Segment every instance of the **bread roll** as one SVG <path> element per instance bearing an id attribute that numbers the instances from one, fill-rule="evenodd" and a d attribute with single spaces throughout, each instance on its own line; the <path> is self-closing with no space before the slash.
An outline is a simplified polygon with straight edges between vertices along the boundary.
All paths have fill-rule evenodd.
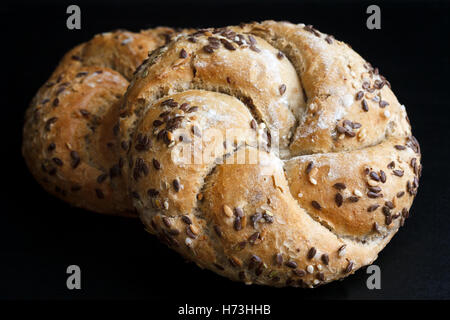
<path id="1" fill-rule="evenodd" d="M 134 71 L 148 55 L 150 51 L 166 43 L 176 32 L 169 28 L 157 28 L 137 33 L 118 31 L 96 35 L 93 39 L 74 48 L 65 55 L 50 78 L 38 91 L 26 113 L 23 137 L 23 155 L 30 170 L 38 182 L 49 192 L 75 206 L 102 213 L 136 216 L 133 207 L 127 194 L 121 170 L 124 161 L 119 157 L 117 135 L 118 104 L 128 85 Z"/>
<path id="2" fill-rule="evenodd" d="M 397 100 L 385 78 L 347 45 L 309 26 L 284 22 L 265 21 L 233 27 L 200 30 L 192 34 L 181 35 L 152 53 L 149 59 L 138 70 L 120 106 L 119 139 L 124 147 L 120 151 L 129 194 L 146 228 L 171 247 L 200 266 L 237 281 L 275 286 L 298 286 L 313 287 L 342 278 L 371 263 L 404 223 L 417 190 L 421 169 L 419 144 L 412 135 L 405 108 Z"/>

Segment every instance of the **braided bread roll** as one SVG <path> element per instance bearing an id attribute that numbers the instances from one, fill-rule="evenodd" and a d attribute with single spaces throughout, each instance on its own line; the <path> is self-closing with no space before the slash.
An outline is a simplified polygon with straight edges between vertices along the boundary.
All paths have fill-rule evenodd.
<path id="1" fill-rule="evenodd" d="M 389 82 L 347 45 L 309 26 L 280 22 L 267 21 L 233 27 L 200 30 L 190 35 L 181 35 L 152 53 L 148 61 L 141 66 L 132 81 L 120 108 L 119 133 L 124 174 L 133 203 L 149 232 L 157 235 L 162 241 L 198 265 L 234 280 L 276 286 L 301 286 L 312 287 L 345 277 L 364 265 L 372 263 L 404 222 L 417 190 L 421 170 L 419 144 L 412 134 L 405 110 L 391 91 Z"/>
<path id="2" fill-rule="evenodd" d="M 118 104 L 128 85 L 136 68 L 147 57 L 149 52 L 167 42 L 175 33 L 173 29 L 161 27 L 137 33 L 118 31 L 96 35 L 93 39 L 74 48 L 65 55 L 47 82 L 38 91 L 26 113 L 23 137 L 23 155 L 30 170 L 36 179 L 47 191 L 76 206 L 102 213 L 129 215 L 135 215 L 131 202 L 127 194 L 121 171 L 123 161 L 119 158 L 116 123 L 118 118 Z"/>

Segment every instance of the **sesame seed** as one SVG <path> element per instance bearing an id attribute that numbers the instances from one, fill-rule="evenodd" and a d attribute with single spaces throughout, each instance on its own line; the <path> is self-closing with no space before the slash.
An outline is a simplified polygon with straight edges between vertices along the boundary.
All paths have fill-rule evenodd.
<path id="1" fill-rule="evenodd" d="M 321 210 L 321 206 L 317 201 L 313 200 L 312 202 L 311 200 L 311 204 L 315 209 L 320 210 Z"/>
<path id="2" fill-rule="evenodd" d="M 341 246 L 338 250 L 338 256 L 341 257 L 345 255 L 346 251 L 346 246 L 345 244 Z"/>
<path id="3" fill-rule="evenodd" d="M 392 215 L 391 214 L 391 212 L 389 207 L 385 206 L 383 206 L 382 209 L 383 214 L 386 216 Z"/>
<path id="4" fill-rule="evenodd" d="M 313 259 L 317 252 L 316 248 L 314 247 L 313 247 L 309 249 L 307 256 L 307 258 L 311 260 L 312 259 Z"/>
<path id="5" fill-rule="evenodd" d="M 402 211 L 402 215 L 405 219 L 409 217 L 409 212 L 407 208 L 403 208 Z"/>
<path id="6" fill-rule="evenodd" d="M 197 106 L 192 106 L 194 107 L 190 107 L 186 112 L 187 113 L 191 113 L 195 112 L 199 110 L 199 107 Z"/>
<path id="7" fill-rule="evenodd" d="M 380 187 L 376 186 L 369 186 L 368 189 L 372 192 L 377 193 L 381 192 L 382 189 Z"/>
<path id="8" fill-rule="evenodd" d="M 161 169 L 161 167 L 160 163 L 157 159 L 153 158 L 152 162 L 155 169 L 157 170 Z"/>
<path id="9" fill-rule="evenodd" d="M 178 106 L 178 103 L 172 99 L 171 98 L 166 100 L 162 102 L 161 101 L 161 106 L 168 106 L 174 108 Z"/>
<path id="10" fill-rule="evenodd" d="M 286 91 L 286 86 L 287 85 L 284 84 L 280 85 L 279 90 L 280 95 L 283 95 Z"/>
<path id="11" fill-rule="evenodd" d="M 394 204 L 390 201 L 386 201 L 385 204 L 389 209 L 394 209 L 395 208 Z"/>
<path id="12" fill-rule="evenodd" d="M 248 266 L 249 271 L 250 270 L 262 263 L 262 261 L 260 257 L 258 256 L 253 254 L 252 256 L 251 254 L 250 262 Z"/>
<path id="13" fill-rule="evenodd" d="M 347 198 L 347 200 L 353 203 L 355 203 L 359 201 L 359 198 L 355 196 L 351 196 Z"/>
<path id="14" fill-rule="evenodd" d="M 72 159 L 71 165 L 73 169 L 77 168 L 81 160 L 79 155 L 76 151 L 72 151 L 71 150 L 70 155 Z"/>
<path id="15" fill-rule="evenodd" d="M 96 194 L 99 199 L 104 199 L 104 195 L 103 191 L 99 189 L 95 189 Z"/>
<path id="16" fill-rule="evenodd" d="M 386 182 L 386 175 L 384 171 L 382 170 L 380 170 L 380 176 L 379 174 L 381 182 L 384 183 Z"/>
<path id="17" fill-rule="evenodd" d="M 181 219 L 185 224 L 190 225 L 192 224 L 192 221 L 188 216 L 184 215 L 181 217 Z"/>
<path id="18" fill-rule="evenodd" d="M 250 45 L 250 49 L 255 52 L 257 52 L 257 53 L 261 51 L 259 48 L 254 45 Z"/>
<path id="19" fill-rule="evenodd" d="M 138 192 L 134 191 L 132 191 L 131 194 L 134 199 L 140 200 L 140 196 Z"/>
<path id="20" fill-rule="evenodd" d="M 324 273 L 320 272 L 316 274 L 317 279 L 321 281 L 325 281 L 325 277 Z"/>
<path id="21" fill-rule="evenodd" d="M 122 149 L 125 151 L 127 151 L 129 147 L 129 145 L 126 141 L 122 141 L 121 144 Z"/>
<path id="22" fill-rule="evenodd" d="M 346 185 L 343 183 L 336 183 L 332 186 L 338 190 L 342 190 L 346 189 Z"/>
<path id="23" fill-rule="evenodd" d="M 148 196 L 153 198 L 154 197 L 158 196 L 159 195 L 159 191 L 155 189 L 149 189 L 147 192 Z"/>
<path id="24" fill-rule="evenodd" d="M 191 248 L 192 246 L 193 241 L 192 240 L 192 239 L 188 237 L 185 239 L 185 243 L 188 248 Z"/>
<path id="25" fill-rule="evenodd" d="M 311 274 L 314 272 L 314 266 L 310 265 L 308 265 L 306 269 L 307 272 Z"/>
<path id="26" fill-rule="evenodd" d="M 97 182 L 100 184 L 105 181 L 108 176 L 106 173 L 102 173 L 104 174 L 100 174 L 97 178 Z"/>
<path id="27" fill-rule="evenodd" d="M 340 134 L 344 134 L 348 131 L 345 127 L 341 126 L 337 125 L 339 126 L 336 126 L 336 131 Z"/>
<path id="28" fill-rule="evenodd" d="M 367 194 L 368 197 L 371 198 L 377 198 L 382 196 L 382 194 L 376 193 L 372 191 L 369 191 Z"/>
<path id="29" fill-rule="evenodd" d="M 165 225 L 167 228 L 171 228 L 172 227 L 172 223 L 168 217 L 164 216 L 163 218 L 162 216 L 162 220 Z"/>
<path id="30" fill-rule="evenodd" d="M 49 152 L 54 150 L 56 148 L 56 144 L 52 142 L 53 143 L 50 143 L 47 149 Z"/>
<path id="31" fill-rule="evenodd" d="M 367 112 L 369 111 L 369 107 L 367 102 L 364 98 L 362 101 L 362 107 L 363 111 Z"/>
<path id="32" fill-rule="evenodd" d="M 297 263 L 294 261 L 287 261 L 285 264 L 286 266 L 293 269 L 297 268 Z"/>
<path id="33" fill-rule="evenodd" d="M 370 186 L 378 186 L 379 184 L 379 182 L 370 179 L 370 180 L 367 181 L 367 184 Z"/>
<path id="34" fill-rule="evenodd" d="M 311 161 L 307 164 L 306 169 L 306 174 L 309 174 L 314 166 L 314 163 Z"/>
<path id="35" fill-rule="evenodd" d="M 163 123 L 163 121 L 162 121 L 158 119 L 153 121 L 153 126 L 156 127 L 161 126 Z"/>
<path id="36" fill-rule="evenodd" d="M 191 129 L 192 132 L 195 136 L 200 137 L 201 137 L 200 129 L 197 126 L 193 125 Z"/>
<path id="37" fill-rule="evenodd" d="M 248 242 L 253 245 L 254 243 L 255 245 L 256 240 L 259 238 L 260 234 L 259 232 L 257 232 L 253 233 L 248 239 Z"/>
<path id="38" fill-rule="evenodd" d="M 362 91 L 358 91 L 360 92 L 357 92 L 356 96 L 356 100 L 361 100 L 363 98 L 364 94 L 364 92 Z"/>
<path id="39" fill-rule="evenodd" d="M 369 173 L 370 178 L 375 181 L 380 181 L 380 178 L 376 172 L 372 171 Z"/>
<path id="40" fill-rule="evenodd" d="M 239 217 L 235 217 L 234 224 L 234 228 L 237 232 L 238 231 L 242 230 L 242 219 Z"/>
<path id="41" fill-rule="evenodd" d="M 366 90 L 370 88 L 370 82 L 366 81 L 365 80 L 362 84 L 362 88 Z"/>
<path id="42" fill-rule="evenodd" d="M 179 181 L 176 179 L 174 179 L 172 183 L 175 191 L 178 192 L 179 192 L 181 186 L 180 185 Z"/>
<path id="43" fill-rule="evenodd" d="M 63 166 L 63 161 L 59 158 L 56 157 L 52 158 L 52 160 L 55 164 L 59 166 Z"/>
<path id="44" fill-rule="evenodd" d="M 401 145 L 395 145 L 395 147 L 394 145 L 395 149 L 400 150 L 404 150 L 407 148 L 405 146 Z"/>
<path id="45" fill-rule="evenodd" d="M 353 269 L 354 264 L 353 261 L 349 261 L 346 268 L 344 270 L 345 273 L 348 273 L 352 271 Z"/>
<path id="46" fill-rule="evenodd" d="M 180 52 L 180 58 L 185 59 L 188 55 L 185 49 L 183 48 Z"/>
<path id="47" fill-rule="evenodd" d="M 59 118 L 55 117 L 53 117 L 51 118 L 46 121 L 45 128 L 46 131 L 50 131 L 52 124 L 54 124 L 57 120 Z"/>
<path id="48" fill-rule="evenodd" d="M 242 218 L 244 216 L 244 212 L 243 211 L 240 207 L 236 207 L 234 210 L 234 215 L 237 217 Z"/>
<path id="49" fill-rule="evenodd" d="M 222 236 L 222 232 L 221 229 L 218 225 L 214 225 L 214 229 L 219 238 L 223 237 Z"/>
<path id="50" fill-rule="evenodd" d="M 233 211 L 229 206 L 225 205 L 223 206 L 223 210 L 226 216 L 231 217 L 233 216 Z"/>
<path id="51" fill-rule="evenodd" d="M 374 211 L 379 207 L 381 206 L 377 204 L 375 204 L 370 206 L 369 206 L 367 210 L 368 212 L 372 212 Z"/>
<path id="52" fill-rule="evenodd" d="M 324 253 L 323 255 L 322 253 L 321 259 L 324 264 L 327 265 L 329 264 L 329 258 L 328 254 Z"/>
<path id="53" fill-rule="evenodd" d="M 197 227 L 195 225 L 191 224 L 188 227 L 188 229 L 193 233 L 191 234 L 198 235 L 199 231 Z"/>
<path id="54" fill-rule="evenodd" d="M 259 212 L 257 212 L 257 213 L 251 216 L 250 219 L 251 222 L 253 227 L 256 228 L 256 225 L 258 221 L 262 219 L 263 215 Z"/>
<path id="55" fill-rule="evenodd" d="M 388 227 L 392 222 L 392 217 L 393 216 L 389 215 L 385 217 L 385 223 Z"/>
<path id="56" fill-rule="evenodd" d="M 397 170 L 393 170 L 393 174 L 399 177 L 402 177 L 404 175 L 404 171 L 402 170 L 395 169 Z"/>
<path id="57" fill-rule="evenodd" d="M 273 223 L 274 219 L 273 220 L 273 215 L 270 211 L 266 210 L 263 215 L 264 220 L 268 223 Z"/>
<path id="58" fill-rule="evenodd" d="M 381 230 L 378 223 L 376 222 L 374 222 L 373 226 L 373 230 L 376 232 L 381 233 Z"/>
<path id="59" fill-rule="evenodd" d="M 207 53 L 212 53 L 214 52 L 214 48 L 210 45 L 207 45 L 203 47 L 203 51 Z"/>
<path id="60" fill-rule="evenodd" d="M 283 262 L 283 257 L 281 253 L 279 253 L 275 255 L 275 261 L 276 265 L 281 266 Z"/>
<path id="61" fill-rule="evenodd" d="M 389 103 L 383 100 L 380 100 L 379 104 L 380 108 L 384 108 L 389 105 Z"/>
<path id="62" fill-rule="evenodd" d="M 306 274 L 305 270 L 299 269 L 295 269 L 292 271 L 296 276 L 301 277 L 305 276 Z"/>
<path id="63" fill-rule="evenodd" d="M 230 42 L 224 39 L 220 39 L 220 41 L 224 46 L 227 49 L 231 51 L 237 50 L 236 49 L 236 47 Z"/>
<path id="64" fill-rule="evenodd" d="M 343 197 L 340 193 L 336 193 L 335 198 L 335 202 L 338 207 L 341 207 L 343 203 Z"/>
<path id="65" fill-rule="evenodd" d="M 229 259 L 230 264 L 231 266 L 236 268 L 241 266 L 242 264 L 242 263 L 237 257 L 233 256 L 232 255 Z"/>

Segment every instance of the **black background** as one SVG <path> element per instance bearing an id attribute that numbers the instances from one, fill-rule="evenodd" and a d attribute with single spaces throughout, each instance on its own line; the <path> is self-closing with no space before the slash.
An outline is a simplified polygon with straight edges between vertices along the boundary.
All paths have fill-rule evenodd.
<path id="1" fill-rule="evenodd" d="M 365 3 L 353 1 L 198 1 L 194 3 L 166 0 L 153 3 L 129 0 L 122 3 L 118 1 L 25 2 L 1 5 L 1 40 L 3 96 L 1 109 L 2 151 L 0 226 L 0 299 L 146 299 L 154 301 L 153 308 L 163 302 L 174 310 L 176 303 L 271 302 L 289 309 L 302 299 L 450 299 L 449 246 L 450 239 L 449 126 L 448 98 L 449 50 L 449 3 L 434 1 L 420 2 L 402 1 Z M 121 28 L 137 31 L 143 28 L 165 25 L 175 27 L 215 27 L 263 19 L 286 20 L 296 23 L 312 24 L 320 30 L 348 43 L 387 77 L 400 102 L 405 104 L 415 135 L 421 143 L 424 168 L 418 195 L 411 210 L 411 217 L 376 260 L 382 271 L 382 290 L 368 290 L 366 286 L 367 275 L 365 267 L 342 282 L 335 282 L 313 290 L 290 288 L 279 289 L 235 283 L 183 261 L 180 257 L 143 231 L 143 225 L 137 220 L 103 216 L 73 208 L 45 193 L 31 177 L 20 154 L 24 110 L 37 90 L 47 79 L 64 53 L 78 43 L 89 40 L 96 33 Z M 66 267 L 72 264 L 80 265 L 82 272 L 82 290 L 66 290 Z M 71 31 L 66 28 L 67 4 L 79 4 L 82 12 L 82 29 Z M 379 4 L 382 14 L 382 30 L 366 29 L 366 7 L 373 3 Z"/>

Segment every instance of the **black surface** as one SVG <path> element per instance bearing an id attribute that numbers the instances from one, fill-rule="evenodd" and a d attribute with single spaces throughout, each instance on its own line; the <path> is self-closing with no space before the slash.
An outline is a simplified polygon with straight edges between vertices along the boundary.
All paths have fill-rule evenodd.
<path id="1" fill-rule="evenodd" d="M 144 299 L 185 303 L 190 301 L 219 303 L 233 299 L 234 303 L 270 302 L 292 306 L 302 299 L 450 299 L 449 249 L 450 191 L 448 164 L 449 158 L 448 89 L 449 59 L 448 34 L 450 30 L 447 15 L 450 7 L 447 2 L 412 2 L 401 1 L 379 4 L 382 10 L 382 30 L 369 31 L 365 26 L 367 4 L 359 2 L 230 1 L 218 3 L 204 1 L 191 4 L 166 0 L 156 4 L 133 1 L 81 2 L 82 30 L 69 32 L 65 26 L 67 4 L 45 2 L 41 5 L 17 1 L 10 5 L 1 4 L 2 64 L 3 97 L 2 114 L 2 185 L 0 215 L 0 299 Z M 135 220 L 102 216 L 73 208 L 45 193 L 31 177 L 20 154 L 21 134 L 24 110 L 40 85 L 46 80 L 63 54 L 73 46 L 92 37 L 95 33 L 121 28 L 135 30 L 160 25 L 179 27 L 219 26 L 263 19 L 288 20 L 292 22 L 312 24 L 320 30 L 348 43 L 387 77 L 401 103 L 405 104 L 416 136 L 421 143 L 424 168 L 418 195 L 411 210 L 411 217 L 375 262 L 382 270 L 382 290 L 367 290 L 365 267 L 343 282 L 336 282 L 314 290 L 306 290 L 291 288 L 279 289 L 235 283 L 183 261 L 180 257 L 143 231 L 142 225 Z M 82 273 L 82 291 L 66 290 L 66 267 L 71 264 L 81 265 Z"/>

